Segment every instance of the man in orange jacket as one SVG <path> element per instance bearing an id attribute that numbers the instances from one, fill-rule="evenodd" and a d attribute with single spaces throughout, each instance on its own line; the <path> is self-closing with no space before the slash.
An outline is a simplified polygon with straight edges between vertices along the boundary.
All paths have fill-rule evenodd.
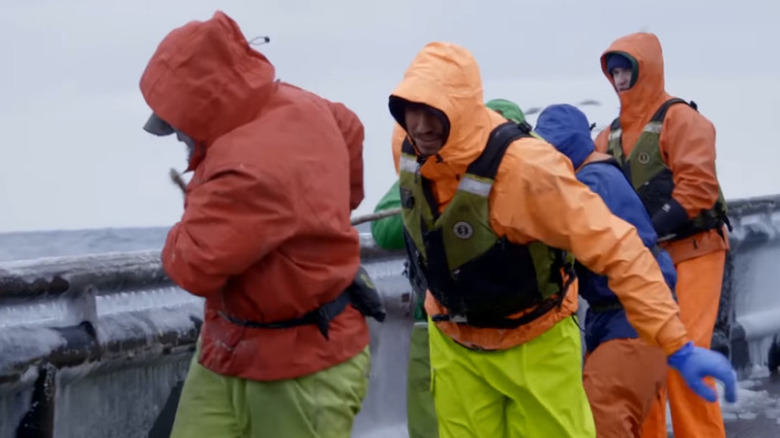
<path id="1" fill-rule="evenodd" d="M 410 340 L 409 361 L 407 387 L 407 419 L 409 438 L 438 438 L 438 432 L 434 404 L 430 389 L 430 360 L 427 318 L 423 305 L 427 289 L 414 266 L 409 265 L 406 272 L 412 286 L 416 302 L 414 310 L 415 321 Z M 372 222 L 371 227 L 372 236 L 378 245 L 387 249 L 405 249 L 405 242 L 402 217 L 398 215 Z M 518 123 L 525 123 L 525 115 L 517 104 L 505 99 L 498 98 L 489 101 L 484 105 L 500 114 L 508 120 Z M 376 211 L 401 207 L 399 182 L 397 179 L 377 205 Z M 406 135 L 402 127 L 395 123 L 391 142 L 393 155 L 396 163 L 398 162 Z M 400 171 L 396 166 L 396 172 Z"/>
<path id="2" fill-rule="evenodd" d="M 577 309 L 577 289 L 568 250 L 590 270 L 608 276 L 608 283 L 624 307 L 629 320 L 643 339 L 664 349 L 670 365 L 678 369 L 703 397 L 716 398 L 715 392 L 700 383 L 701 376 L 714 375 L 725 382 L 728 399 L 735 398 L 735 376 L 725 356 L 693 346 L 677 314 L 678 309 L 655 260 L 632 226 L 612 215 L 599 197 L 577 181 L 570 161 L 549 144 L 484 106 L 478 64 L 467 50 L 451 43 L 430 43 L 420 51 L 389 98 L 390 113 L 407 134 L 398 166 L 404 229 L 413 260 L 425 277 L 428 287 L 425 309 L 429 317 L 432 388 L 441 437 L 594 437 L 593 420 L 582 385 L 580 333 L 571 316 Z"/>
<path id="3" fill-rule="evenodd" d="M 656 35 L 647 33 L 636 33 L 617 39 L 601 56 L 602 70 L 618 94 L 621 104 L 620 115 L 609 128 L 600 133 L 596 141 L 597 149 L 615 156 L 634 186 L 652 218 L 654 228 L 662 241 L 661 245 L 671 256 L 678 274 L 677 293 L 681 319 L 693 341 L 698 347 L 709 348 L 717 315 L 728 241 L 726 227 L 725 203 L 716 175 L 715 129 L 711 122 L 681 99 L 674 99 L 665 91 L 662 50 Z M 714 438 L 726 436 L 718 403 L 708 403 L 689 390 L 679 373 L 673 371 L 668 374 L 667 384 L 675 438 L 707 437 Z M 663 392 L 652 408 L 644 427 L 643 437 L 666 437 L 665 405 L 666 398 Z"/>
<path id="4" fill-rule="evenodd" d="M 166 35 L 147 65 L 140 82 L 141 91 L 153 114 L 144 129 L 156 135 L 176 134 L 190 149 L 189 169 L 195 172 L 186 190 L 185 210 L 180 221 L 170 230 L 161 257 L 166 274 L 180 287 L 205 299 L 205 315 L 200 341 L 183 389 L 173 429 L 172 437 L 349 437 L 367 387 L 369 360 L 369 333 L 365 318 L 353 305 L 352 286 L 361 261 L 358 233 L 350 224 L 350 213 L 363 198 L 362 161 L 363 128 L 357 116 L 344 106 L 275 79 L 274 67 L 267 58 L 249 45 L 234 20 L 219 11 L 210 20 L 190 22 Z"/>

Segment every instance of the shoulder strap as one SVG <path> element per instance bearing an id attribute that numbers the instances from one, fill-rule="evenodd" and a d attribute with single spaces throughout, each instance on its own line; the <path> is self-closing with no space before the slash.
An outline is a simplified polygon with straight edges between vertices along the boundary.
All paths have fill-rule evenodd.
<path id="1" fill-rule="evenodd" d="M 419 176 L 422 191 L 426 201 L 434 218 L 437 219 L 440 214 L 437 200 L 431 189 L 431 183 L 426 177 Z M 416 152 L 410 141 L 408 136 L 406 136 L 402 144 L 402 152 L 411 155 L 416 156 Z M 406 194 L 402 189 L 401 193 L 403 206 L 409 203 L 414 206 L 414 200 L 410 194 Z M 418 156 L 418 163 L 420 159 Z"/>
<path id="2" fill-rule="evenodd" d="M 695 102 L 691 101 L 690 103 L 680 98 L 675 97 L 664 102 L 651 119 L 651 122 L 662 122 L 670 106 L 681 103 L 689 106 L 695 110 L 698 108 Z"/>
<path id="3" fill-rule="evenodd" d="M 604 154 L 599 154 L 599 156 L 591 160 L 588 160 L 581 165 L 576 171 L 575 173 L 580 171 L 584 168 L 589 165 L 596 164 L 610 164 L 614 166 L 623 173 L 623 170 L 620 165 L 616 158 L 610 155 Z"/>
<path id="4" fill-rule="evenodd" d="M 651 119 L 651 121 L 656 122 L 664 121 L 663 120 L 667 111 L 669 107 L 675 104 L 682 103 L 689 105 L 693 109 L 698 111 L 698 105 L 693 101 L 688 102 L 680 98 L 672 98 L 663 103 Z M 613 131 L 620 129 L 620 121 L 619 117 L 614 119 L 610 126 L 610 130 Z"/>
<path id="5" fill-rule="evenodd" d="M 406 136 L 402 144 L 402 152 L 411 155 L 416 155 L 416 153 L 412 145 L 409 140 L 408 136 Z"/>
<path id="6" fill-rule="evenodd" d="M 616 158 L 615 158 L 611 156 L 609 157 L 611 158 L 601 161 L 600 162 L 613 165 L 619 170 L 622 172 L 622 169 L 619 163 Z"/>
<path id="7" fill-rule="evenodd" d="M 498 168 L 503 157 L 510 144 L 515 140 L 524 137 L 530 137 L 530 129 L 528 124 L 517 124 L 513 122 L 508 122 L 498 126 L 491 131 L 485 148 L 479 157 L 469 165 L 467 172 L 482 177 L 491 179 L 495 178 Z"/>
<path id="8" fill-rule="evenodd" d="M 622 168 L 616 158 L 610 155 L 604 154 L 599 154 L 599 156 L 585 162 L 574 172 L 577 174 L 589 165 L 602 163 L 612 165 L 626 178 L 627 183 L 631 186 L 630 171 L 630 167 L 626 165 L 626 169 Z"/>

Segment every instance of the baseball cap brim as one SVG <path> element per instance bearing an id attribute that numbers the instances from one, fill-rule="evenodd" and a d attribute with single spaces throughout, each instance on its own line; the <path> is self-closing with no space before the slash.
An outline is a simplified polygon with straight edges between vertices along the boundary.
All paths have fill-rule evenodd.
<path id="1" fill-rule="evenodd" d="M 158 116 L 153 113 L 152 114 L 147 121 L 143 127 L 144 130 L 154 135 L 161 136 L 165 136 L 170 135 L 174 133 L 173 127 Z"/>

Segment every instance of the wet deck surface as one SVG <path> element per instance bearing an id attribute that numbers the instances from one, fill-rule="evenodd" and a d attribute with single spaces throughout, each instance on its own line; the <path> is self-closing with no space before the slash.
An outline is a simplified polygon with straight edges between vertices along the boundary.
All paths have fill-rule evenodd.
<path id="1" fill-rule="evenodd" d="M 780 437 L 780 375 L 771 375 L 765 377 L 753 379 L 741 382 L 738 403 L 734 405 L 724 405 L 723 410 L 727 438 L 765 438 Z"/>

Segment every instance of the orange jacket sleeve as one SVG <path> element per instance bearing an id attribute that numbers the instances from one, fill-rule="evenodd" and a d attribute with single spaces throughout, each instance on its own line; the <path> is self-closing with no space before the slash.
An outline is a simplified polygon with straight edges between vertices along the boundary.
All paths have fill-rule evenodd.
<path id="1" fill-rule="evenodd" d="M 395 168 L 397 175 L 400 171 L 400 158 L 402 150 L 403 143 L 406 137 L 406 133 L 402 127 L 399 124 L 395 123 L 393 128 L 392 139 L 392 151 Z"/>
<path id="2" fill-rule="evenodd" d="M 170 230 L 162 252 L 163 269 L 175 283 L 191 293 L 205 297 L 218 292 L 224 287 L 230 277 L 242 273 L 287 239 L 294 229 L 290 224 L 294 222 L 293 211 L 280 182 L 267 172 L 259 172 L 243 164 L 217 169 L 204 177 L 205 181 L 188 190 L 183 218 Z"/>
<path id="3" fill-rule="evenodd" d="M 687 105 L 673 105 L 668 111 L 661 131 L 660 144 L 664 158 L 673 175 L 674 188 L 672 196 L 686 211 L 689 218 L 695 217 L 703 210 L 712 208 L 718 198 L 719 192 L 715 163 L 716 155 L 715 140 L 716 136 L 715 129 L 711 122 Z"/>
<path id="4" fill-rule="evenodd" d="M 333 114 L 342 133 L 347 146 L 350 162 L 350 209 L 353 210 L 359 206 L 364 197 L 363 162 L 362 158 L 364 138 L 364 129 L 363 125 L 355 113 L 350 110 L 344 105 L 340 103 L 331 103 L 331 107 Z"/>
<path id="5" fill-rule="evenodd" d="M 644 246 L 633 226 L 611 214 L 599 196 L 577 181 L 570 162 L 547 143 L 533 139 L 522 139 L 512 144 L 501 164 L 492 195 L 491 221 L 496 231 L 507 236 L 512 242 L 523 243 L 539 240 L 551 246 L 571 251 L 577 259 L 594 272 L 609 276 L 609 285 L 623 304 L 630 322 L 644 340 L 662 347 L 668 355 L 682 347 L 689 338 L 678 316 L 678 308 L 650 251 Z"/>

